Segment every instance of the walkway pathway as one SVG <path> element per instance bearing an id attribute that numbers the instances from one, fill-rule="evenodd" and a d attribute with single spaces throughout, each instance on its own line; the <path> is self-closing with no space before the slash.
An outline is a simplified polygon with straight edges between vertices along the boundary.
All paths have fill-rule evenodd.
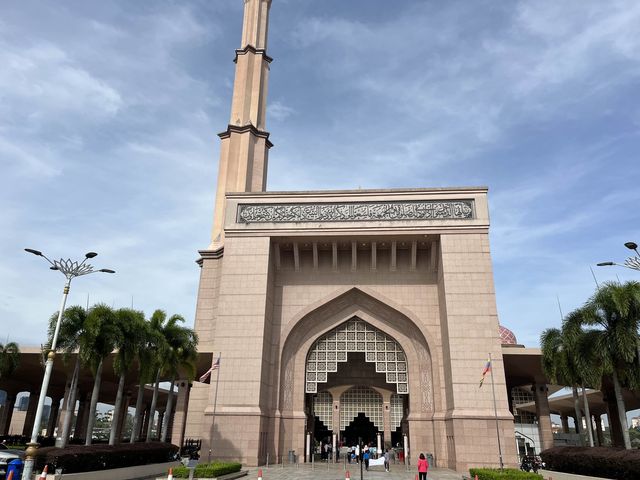
<path id="1" fill-rule="evenodd" d="M 306 465 L 302 465 L 298 467 L 286 465 L 284 469 L 280 466 L 272 466 L 268 469 L 262 467 L 263 475 L 263 480 L 345 480 L 345 474 L 342 465 L 336 466 L 330 464 L 328 470 L 326 464 L 317 464 L 314 469 Z M 392 465 L 391 472 L 386 472 L 378 468 L 363 472 L 363 480 L 415 480 L 416 474 L 415 469 L 408 471 L 401 465 Z M 462 475 L 451 470 L 443 469 L 429 469 L 428 480 L 462 480 Z M 352 480 L 360 480 L 360 471 L 357 465 L 349 465 L 349 471 Z M 253 480 L 257 479 L 258 468 L 250 468 L 247 480 Z"/>

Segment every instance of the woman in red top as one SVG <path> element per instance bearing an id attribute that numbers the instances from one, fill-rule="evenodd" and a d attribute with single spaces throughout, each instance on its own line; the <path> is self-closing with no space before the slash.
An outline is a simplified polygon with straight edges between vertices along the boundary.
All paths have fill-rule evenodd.
<path id="1" fill-rule="evenodd" d="M 418 460 L 417 464 L 419 476 L 419 480 L 426 480 L 427 478 L 427 473 L 429 465 L 423 453 L 421 453 Z"/>

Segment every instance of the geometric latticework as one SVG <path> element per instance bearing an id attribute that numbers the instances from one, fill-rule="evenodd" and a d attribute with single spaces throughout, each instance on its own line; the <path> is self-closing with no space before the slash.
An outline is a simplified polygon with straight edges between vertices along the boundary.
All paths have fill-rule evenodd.
<path id="1" fill-rule="evenodd" d="M 333 420 L 332 413 L 332 404 L 333 402 L 331 394 L 327 392 L 321 392 L 313 397 L 313 405 L 312 405 L 314 416 L 317 416 L 324 426 L 330 430 L 332 429 Z"/>
<path id="2" fill-rule="evenodd" d="M 395 431 L 399 427 L 400 427 L 403 416 L 403 398 L 396 394 L 392 394 L 390 401 L 390 414 L 391 432 Z"/>
<path id="3" fill-rule="evenodd" d="M 501 343 L 504 345 L 517 345 L 517 339 L 514 333 L 509 329 L 499 324 L 499 332 L 501 339 Z"/>
<path id="4" fill-rule="evenodd" d="M 367 363 L 375 363 L 376 372 L 385 374 L 387 383 L 396 384 L 396 393 L 401 394 L 408 394 L 408 378 L 406 356 L 399 344 L 392 338 L 380 330 L 359 319 L 355 318 L 340 325 L 319 338 L 310 349 L 306 364 L 306 372 L 305 393 L 317 393 L 319 383 L 326 383 L 329 373 L 337 372 L 338 363 L 347 362 L 348 352 L 363 352 Z"/>
<path id="5" fill-rule="evenodd" d="M 383 431 L 383 422 L 382 399 L 381 395 L 377 392 L 370 388 L 362 386 L 356 386 L 343 393 L 340 399 L 340 431 L 345 430 L 353 420 L 357 417 L 359 413 L 363 413 L 379 430 Z"/>

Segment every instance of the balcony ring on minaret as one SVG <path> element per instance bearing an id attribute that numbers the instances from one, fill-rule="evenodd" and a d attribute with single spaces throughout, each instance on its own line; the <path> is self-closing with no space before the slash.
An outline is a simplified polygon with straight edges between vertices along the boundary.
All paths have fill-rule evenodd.
<path id="1" fill-rule="evenodd" d="M 257 129 L 255 126 L 250 124 L 242 126 L 234 125 L 229 124 L 226 131 L 224 131 L 218 134 L 219 138 L 224 139 L 230 137 L 231 133 L 244 133 L 249 132 L 256 137 L 265 139 L 265 146 L 269 149 L 273 147 L 273 143 L 269 139 L 270 133 L 262 130 Z"/>
<path id="2" fill-rule="evenodd" d="M 265 49 L 257 49 L 251 45 L 247 44 L 244 48 L 235 50 L 235 54 L 234 63 L 237 63 L 238 57 L 240 55 L 244 55 L 248 53 L 252 53 L 254 54 L 261 55 L 266 62 L 270 64 L 273 60 L 273 57 L 268 56 Z"/>

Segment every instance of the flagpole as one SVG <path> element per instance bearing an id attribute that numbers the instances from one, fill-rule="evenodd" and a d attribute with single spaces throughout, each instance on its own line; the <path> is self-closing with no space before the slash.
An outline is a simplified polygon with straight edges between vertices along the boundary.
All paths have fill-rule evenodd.
<path id="1" fill-rule="evenodd" d="M 217 361 L 218 364 L 216 380 L 216 385 L 214 399 L 214 403 L 212 419 L 211 435 L 210 442 L 210 451 L 211 453 L 213 442 L 213 436 L 215 425 L 215 419 L 217 402 L 218 388 L 219 375 L 221 367 L 221 351 Z M 209 460 L 210 462 L 210 457 Z"/>
<path id="2" fill-rule="evenodd" d="M 501 446 L 497 408 L 495 392 L 494 378 L 493 371 L 493 367 L 491 353 L 489 353 L 490 370 L 491 376 L 492 391 L 493 395 L 494 411 L 496 423 L 496 429 L 498 446 L 499 454 L 500 468 L 502 471 L 504 467 Z"/>

